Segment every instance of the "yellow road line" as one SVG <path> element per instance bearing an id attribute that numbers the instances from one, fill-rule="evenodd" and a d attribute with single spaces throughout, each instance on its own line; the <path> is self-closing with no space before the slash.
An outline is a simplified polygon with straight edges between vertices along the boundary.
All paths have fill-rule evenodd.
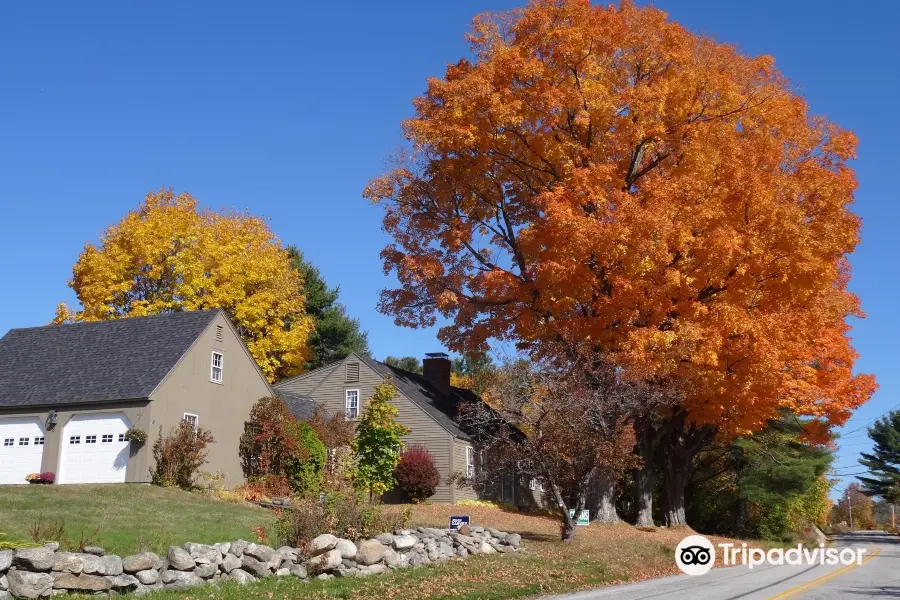
<path id="1" fill-rule="evenodd" d="M 790 589 L 772 597 L 768 600 L 787 600 L 795 597 L 802 593 L 820 586 L 830 580 L 842 574 L 850 571 L 861 565 L 854 563 L 843 567 L 842 568 Z M 863 565 L 882 552 L 883 548 L 879 547 L 861 561 Z"/>

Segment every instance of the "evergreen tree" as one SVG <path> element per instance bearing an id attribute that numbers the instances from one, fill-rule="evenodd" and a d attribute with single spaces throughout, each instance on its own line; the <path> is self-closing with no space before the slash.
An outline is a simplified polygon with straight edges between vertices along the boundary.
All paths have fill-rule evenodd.
<path id="1" fill-rule="evenodd" d="M 454 387 L 460 387 L 470 389 L 480 395 L 489 387 L 493 376 L 497 373 L 497 368 L 488 354 L 484 353 L 474 353 L 455 357 L 451 364 L 451 382 Z"/>
<path id="2" fill-rule="evenodd" d="M 314 320 L 314 327 L 309 342 L 314 357 L 304 365 L 307 370 L 314 369 L 354 353 L 364 356 L 371 356 L 368 344 L 368 333 L 361 330 L 359 321 L 348 316 L 345 308 L 338 300 L 340 291 L 339 287 L 329 288 L 317 267 L 305 260 L 302 253 L 294 246 L 287 248 L 292 267 L 300 273 L 303 279 L 303 292 L 306 298 L 306 311 Z"/>
<path id="3" fill-rule="evenodd" d="M 869 496 L 879 496 L 890 501 L 900 500 L 900 437 L 900 411 L 892 411 L 886 416 L 876 421 L 874 425 L 868 429 L 868 436 L 876 443 L 872 453 L 862 453 L 862 458 L 858 461 L 869 470 L 870 475 L 866 477 L 858 477 L 863 484 L 861 491 Z"/>
<path id="4" fill-rule="evenodd" d="M 375 388 L 374 394 L 363 411 L 358 424 L 356 436 L 351 445 L 354 461 L 352 478 L 357 489 L 368 493 L 370 498 L 381 495 L 394 487 L 395 483 L 393 472 L 400 460 L 404 446 L 401 437 L 410 433 L 410 429 L 396 422 L 397 410 L 390 402 L 397 392 L 395 388 L 390 382 L 386 381 Z"/>
<path id="5" fill-rule="evenodd" d="M 421 363 L 418 358 L 410 356 L 404 357 L 397 357 L 389 356 L 384 359 L 384 364 L 397 368 L 421 375 L 423 372 L 423 368 Z"/>

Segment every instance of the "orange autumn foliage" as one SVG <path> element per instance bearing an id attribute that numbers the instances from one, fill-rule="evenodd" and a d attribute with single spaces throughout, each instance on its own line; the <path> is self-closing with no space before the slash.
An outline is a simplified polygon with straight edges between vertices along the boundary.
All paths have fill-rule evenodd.
<path id="1" fill-rule="evenodd" d="M 857 355 L 850 344 L 847 317 L 862 315 L 857 298 L 847 290 L 850 270 L 846 257 L 858 243 L 860 220 L 849 210 L 857 180 L 846 162 L 855 156 L 856 136 L 810 112 L 768 56 L 744 57 L 736 48 L 690 32 L 654 8 L 592 6 L 587 0 L 536 0 L 520 11 L 476 17 L 469 35 L 474 58 L 451 65 L 443 78 L 430 78 L 426 94 L 414 100 L 415 116 L 403 123 L 412 151 L 392 170 L 369 183 L 365 195 L 385 208 L 383 227 L 394 240 L 382 253 L 386 271 L 395 273 L 400 287 L 382 292 L 380 309 L 408 327 L 430 326 L 443 317 L 440 339 L 456 352 L 483 351 L 491 339 L 514 343 L 536 357 L 545 357 L 547 347 L 600 350 L 634 378 L 673 378 L 689 390 L 684 405 L 697 423 L 713 423 L 731 435 L 756 430 L 783 408 L 840 424 L 874 392 L 874 378 L 851 372 Z"/>

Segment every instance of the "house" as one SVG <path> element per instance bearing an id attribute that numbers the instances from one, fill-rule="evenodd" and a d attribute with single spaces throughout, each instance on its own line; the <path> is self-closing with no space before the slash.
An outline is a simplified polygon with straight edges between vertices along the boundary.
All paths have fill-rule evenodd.
<path id="1" fill-rule="evenodd" d="M 185 420 L 210 431 L 217 442 L 210 446 L 205 471 L 225 473 L 225 486 L 232 487 L 243 482 L 237 443 L 253 404 L 260 398 L 274 393 L 223 311 L 210 310 L 11 330 L 0 341 L 0 484 L 22 484 L 30 472 L 55 472 L 57 483 L 148 482 L 153 465 L 152 446 L 161 429 L 164 433 Z M 148 433 L 147 443 L 129 443 L 124 436 L 131 426 Z"/>
<path id="2" fill-rule="evenodd" d="M 464 499 L 477 499 L 477 494 L 471 487 L 452 485 L 447 481 L 453 474 L 464 478 L 468 475 L 474 475 L 477 460 L 475 440 L 456 421 L 460 404 L 481 401 L 472 391 L 450 386 L 451 364 L 448 355 L 441 353 L 428 354 L 423 362 L 423 376 L 354 354 L 318 369 L 275 383 L 276 393 L 283 399 L 311 401 L 323 406 L 331 414 L 344 413 L 350 419 L 358 418 L 377 387 L 388 378 L 398 391 L 391 403 L 398 409 L 397 421 L 412 430 L 403 440 L 408 445 L 420 445 L 426 447 L 433 456 L 442 481 L 431 501 L 445 503 L 454 503 Z"/>

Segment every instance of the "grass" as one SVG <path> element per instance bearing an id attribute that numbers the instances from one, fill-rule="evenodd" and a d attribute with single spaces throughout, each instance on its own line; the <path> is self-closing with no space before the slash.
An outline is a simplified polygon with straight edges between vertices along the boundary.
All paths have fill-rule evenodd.
<path id="1" fill-rule="evenodd" d="M 574 543 L 560 543 L 558 522 L 550 517 L 526 515 L 487 506 L 422 505 L 413 507 L 411 525 L 446 527 L 450 515 L 469 514 L 473 523 L 522 534 L 524 551 L 513 555 L 476 556 L 463 561 L 391 572 L 378 577 L 337 579 L 305 583 L 295 579 L 267 580 L 243 588 L 232 584 L 193 589 L 188 596 L 194 600 L 272 600 L 340 598 L 344 599 L 417 600 L 434 599 L 457 600 L 503 600 L 564 592 L 679 573 L 673 559 L 675 546 L 690 530 L 639 531 L 627 525 L 615 526 L 590 525 L 579 529 Z M 95 530 L 100 544 L 110 552 L 126 555 L 146 546 L 158 552 L 190 540 L 207 543 L 241 538 L 255 540 L 254 527 L 271 528 L 275 517 L 263 509 L 228 504 L 176 490 L 144 486 L 119 485 L 99 486 L 38 486 L 0 487 L 0 523 L 10 538 L 29 539 L 28 526 L 40 516 L 65 519 L 67 537 L 76 545 L 83 530 L 90 536 Z M 146 597 L 155 600 L 185 599 L 185 593 L 163 591 Z M 712 537 L 714 544 L 724 540 Z"/>
<path id="2" fill-rule="evenodd" d="M 269 528 L 274 522 L 273 514 L 265 509 L 228 504 L 178 490 L 137 484 L 129 485 L 112 485 L 30 486 L 0 486 L 0 532 L 7 534 L 1 540 L 31 540 L 30 530 L 38 521 L 48 525 L 59 523 L 64 526 L 65 539 L 58 539 L 67 549 L 76 549 L 82 541 L 101 546 L 108 552 L 124 556 L 146 549 L 164 553 L 170 545 L 180 545 L 188 541 L 211 543 L 239 539 L 256 540 L 253 528 L 259 526 Z"/>

